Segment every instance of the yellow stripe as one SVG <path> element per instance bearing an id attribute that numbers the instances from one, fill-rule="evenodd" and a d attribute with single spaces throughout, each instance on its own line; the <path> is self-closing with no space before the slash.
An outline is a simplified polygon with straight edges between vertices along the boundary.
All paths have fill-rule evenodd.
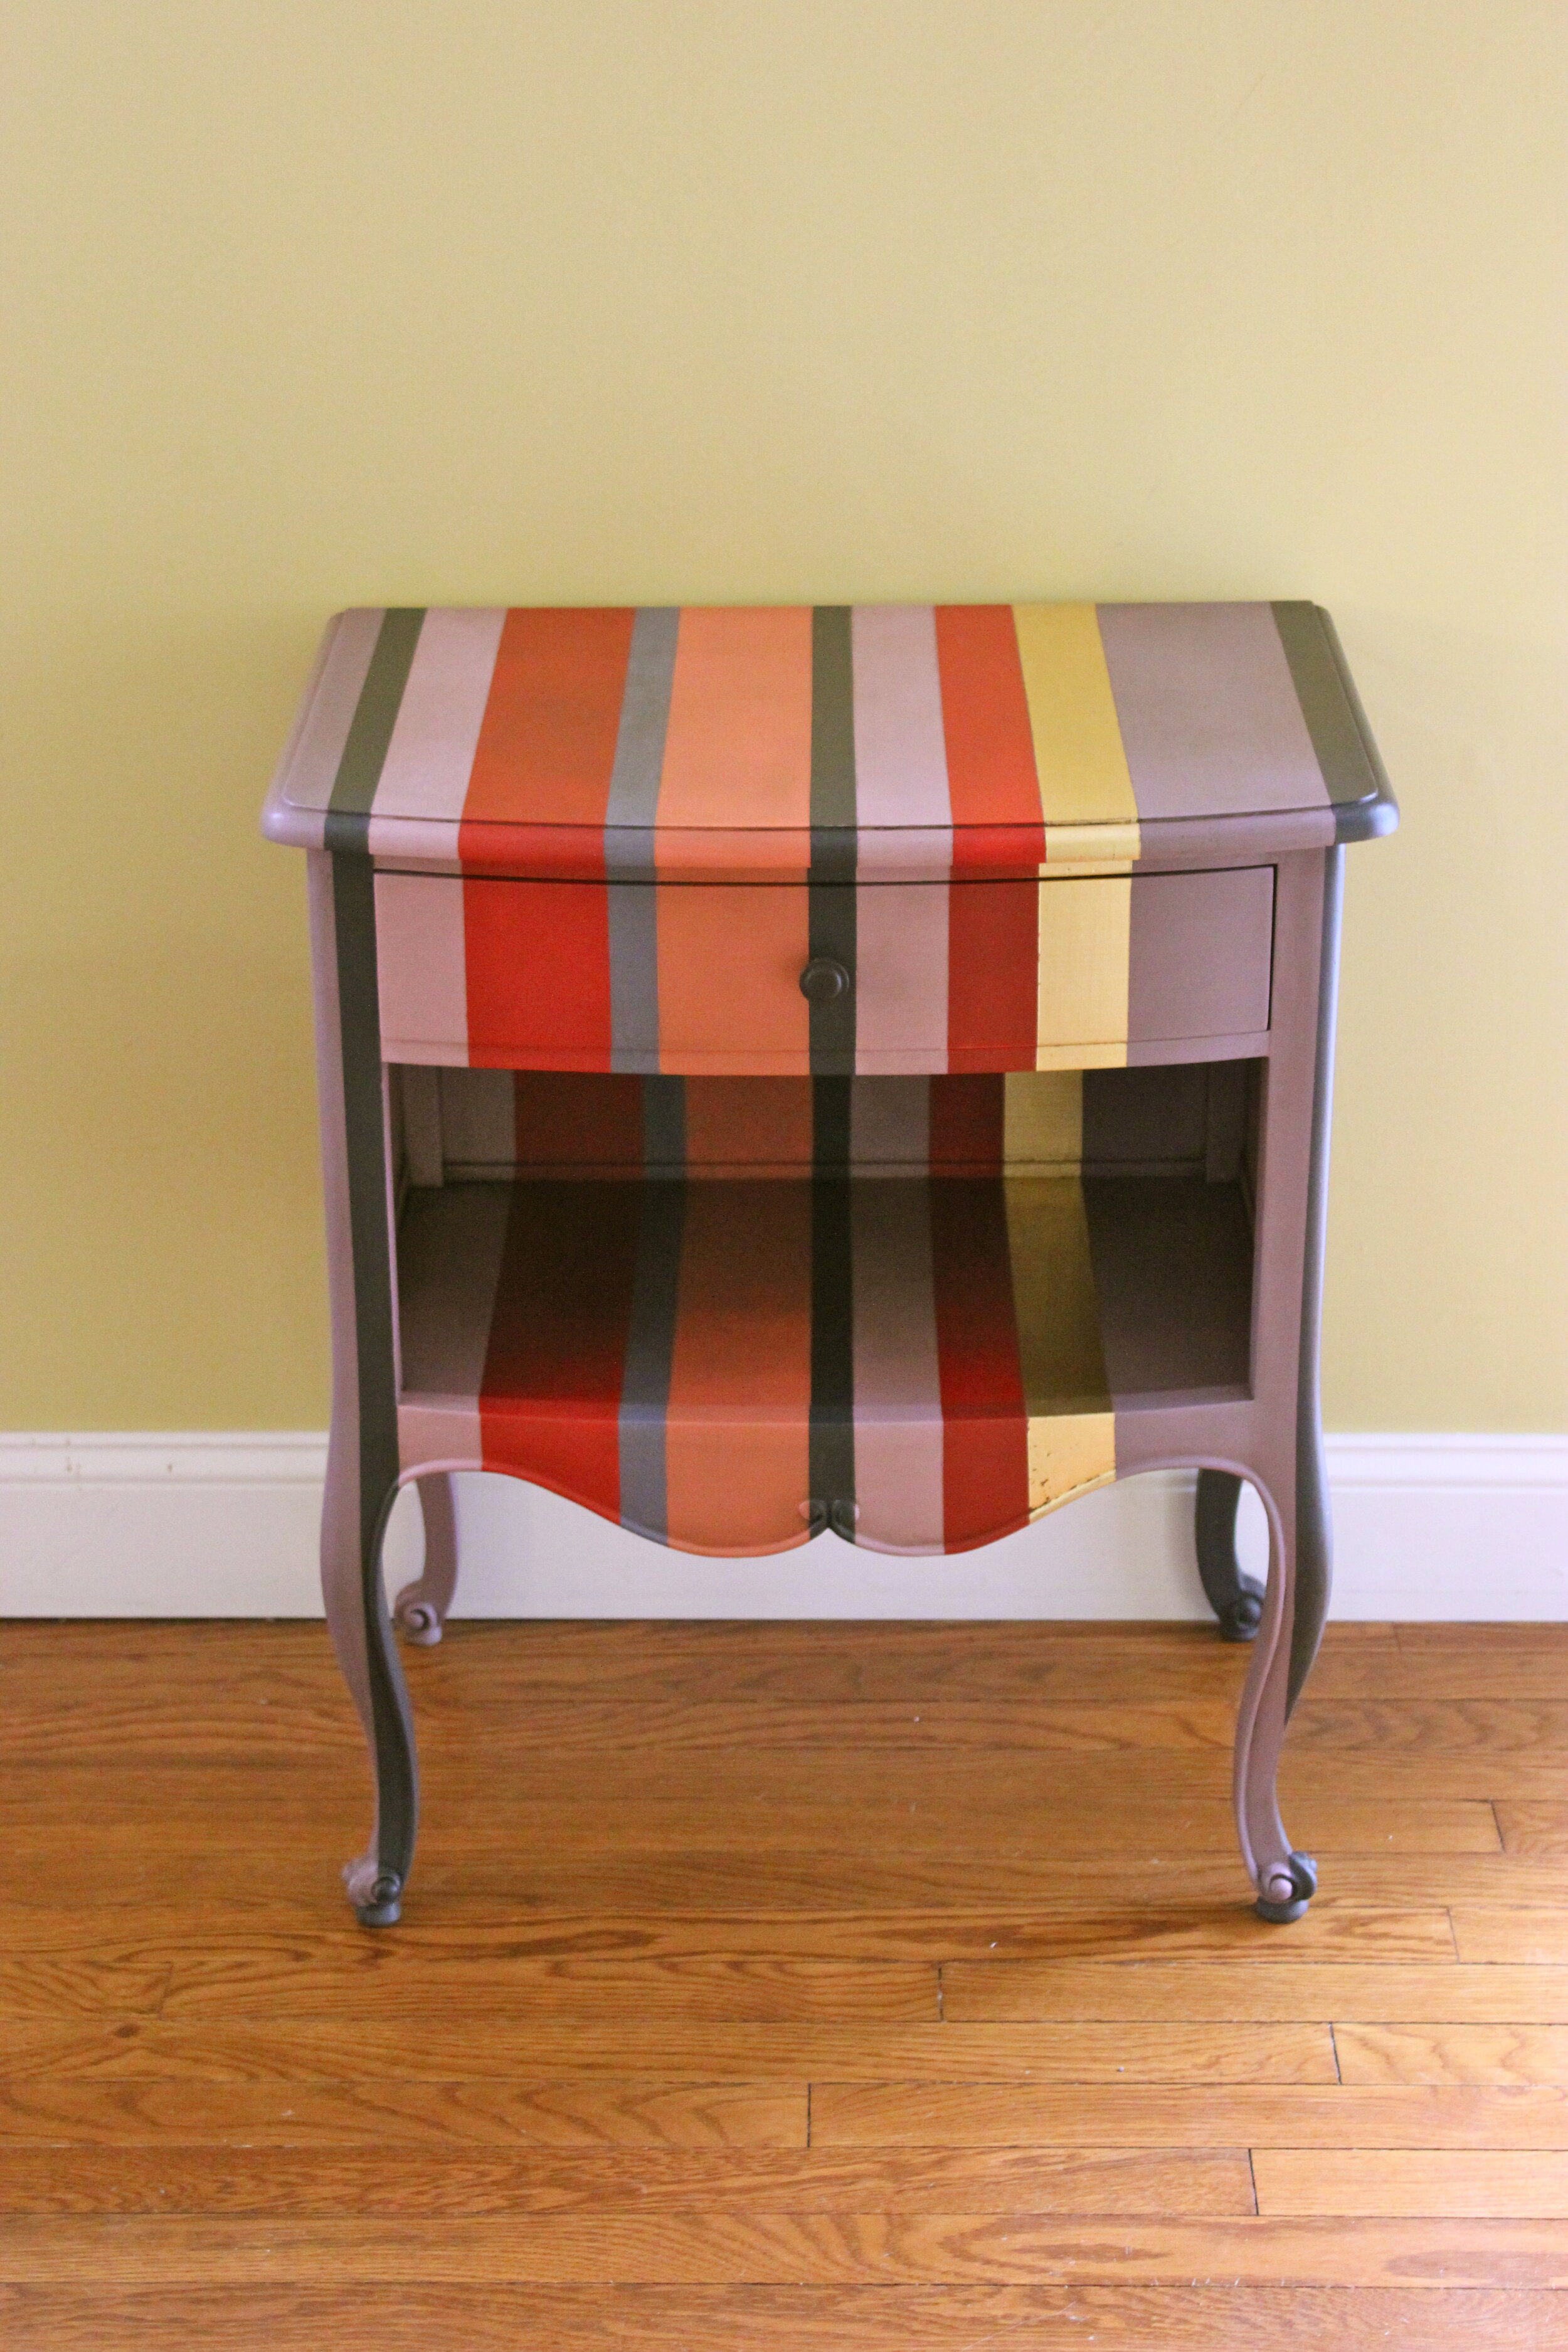
<path id="1" fill-rule="evenodd" d="M 1136 859 L 1140 853 L 1137 805 L 1122 742 L 1094 604 L 1017 604 L 1014 614 L 1047 836 L 1047 863 Z"/>
<path id="2" fill-rule="evenodd" d="M 1030 1516 L 1115 1476 L 1114 1423 L 1100 1330 L 1087 1218 L 1080 1183 L 1074 1178 L 1008 1178 L 1005 1185 L 1011 1271 L 1027 1429 Z"/>
<path id="3" fill-rule="evenodd" d="M 1030 1517 L 1035 1519 L 1084 1492 L 1113 1482 L 1116 1476 L 1113 1411 L 1098 1413 L 1030 1420 L 1027 1425 L 1027 1461 Z"/>
<path id="4" fill-rule="evenodd" d="M 1131 877 L 1102 877 L 1090 879 L 1045 879 L 1038 883 L 1037 1069 L 1072 1066 L 1064 1056 L 1080 1055 L 1079 1067 L 1125 1063 L 1129 1014 Z"/>
<path id="5" fill-rule="evenodd" d="M 1004 1161 L 1010 1172 L 1077 1175 L 1081 1165 L 1083 1109 L 1081 1069 L 1074 1067 L 1052 1072 L 1010 1072 L 1005 1076 Z"/>

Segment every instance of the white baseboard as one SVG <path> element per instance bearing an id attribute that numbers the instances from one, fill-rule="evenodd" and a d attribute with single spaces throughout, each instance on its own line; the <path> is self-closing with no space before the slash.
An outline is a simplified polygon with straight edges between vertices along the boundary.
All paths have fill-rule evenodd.
<path id="1" fill-rule="evenodd" d="M 900 1560 L 848 1549 L 829 1536 L 806 1549 L 755 1561 L 700 1559 L 655 1547 L 549 1495 L 505 1478 L 461 1478 L 458 1507 L 463 1570 L 456 1613 L 478 1617 L 1005 1618 L 1201 1619 L 1206 1612 L 1191 1551 L 1191 1476 L 1159 1472 L 1099 1492 L 985 1550 L 943 1559 Z M 310 1616 L 321 1613 L 314 1558 L 325 1440 L 314 1433 L 0 1435 L 0 1615 L 21 1617 Z M 1350 1619 L 1549 1620 L 1568 1617 L 1568 1436 L 1424 1435 L 1330 1437 L 1337 1557 L 1334 1614 Z M 395 1589 L 416 1572 L 422 1545 L 416 1500 L 401 1499 L 388 1537 L 388 1582 Z M 1261 1567 L 1261 1512 L 1244 1500 L 1243 1557 Z"/>

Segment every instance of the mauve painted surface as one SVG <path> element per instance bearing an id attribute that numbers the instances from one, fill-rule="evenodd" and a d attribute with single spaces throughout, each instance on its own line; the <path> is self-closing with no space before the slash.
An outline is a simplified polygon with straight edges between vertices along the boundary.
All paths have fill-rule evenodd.
<path id="1" fill-rule="evenodd" d="M 1265 1032 L 1268 1024 L 1275 869 L 1269 866 L 1173 876 L 1134 876 L 1131 885 L 1128 1033 L 1130 1040 L 1193 1039 Z"/>
<path id="2" fill-rule="evenodd" d="M 1142 820 L 1150 821 L 1328 807 L 1328 795 L 1270 607 L 1266 604 L 1101 604 L 1099 617 L 1121 734 Z"/>

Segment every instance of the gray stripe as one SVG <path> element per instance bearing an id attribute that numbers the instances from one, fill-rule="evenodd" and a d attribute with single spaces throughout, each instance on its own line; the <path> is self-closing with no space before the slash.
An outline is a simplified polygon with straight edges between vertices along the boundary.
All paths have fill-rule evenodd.
<path id="1" fill-rule="evenodd" d="M 679 608 L 640 608 L 635 620 L 605 814 L 606 873 L 652 876 L 655 870 L 654 837 L 679 621 Z"/>
<path id="2" fill-rule="evenodd" d="M 676 1325 L 685 1191 L 683 1182 L 657 1182 L 643 1186 L 638 1254 L 626 1352 L 618 1428 L 621 1524 L 656 1540 L 668 1540 L 666 1419 Z"/>
<path id="3" fill-rule="evenodd" d="M 657 888 L 652 883 L 611 882 L 606 887 L 610 975 L 612 1042 L 610 1067 L 616 1071 L 637 1071 L 658 1066 L 659 1039 L 657 935 Z"/>
<path id="4" fill-rule="evenodd" d="M 686 1151 L 685 1079 L 679 1076 L 656 1076 L 644 1077 L 642 1088 L 643 1156 L 647 1170 L 667 1170 L 677 1175 L 685 1172 Z"/>

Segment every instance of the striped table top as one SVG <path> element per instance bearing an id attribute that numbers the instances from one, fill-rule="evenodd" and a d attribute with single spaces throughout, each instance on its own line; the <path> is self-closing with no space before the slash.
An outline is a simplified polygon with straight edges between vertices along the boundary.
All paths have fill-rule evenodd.
<path id="1" fill-rule="evenodd" d="M 1388 829 L 1394 809 L 1326 614 L 1306 602 L 679 608 L 363 608 L 336 618 L 268 802 L 264 828 L 276 840 L 443 871 L 585 878 L 882 880 L 1031 876 L 1061 865 L 1123 865 L 1151 855 L 1243 854 L 1318 846 Z"/>

